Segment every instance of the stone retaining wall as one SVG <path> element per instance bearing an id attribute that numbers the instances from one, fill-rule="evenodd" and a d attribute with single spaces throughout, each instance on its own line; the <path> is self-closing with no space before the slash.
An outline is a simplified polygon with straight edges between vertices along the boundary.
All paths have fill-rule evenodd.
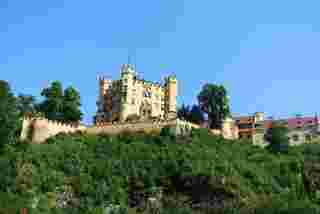
<path id="1" fill-rule="evenodd" d="M 30 136 L 33 143 L 44 143 L 47 139 L 60 133 L 73 133 L 79 131 L 84 132 L 90 134 L 118 134 L 124 131 L 133 131 L 131 132 L 143 131 L 147 132 L 156 130 L 159 131 L 164 127 L 169 126 L 172 134 L 178 135 L 182 135 L 189 134 L 192 128 L 201 128 L 199 125 L 189 122 L 177 119 L 166 121 L 157 121 L 129 123 L 100 123 L 95 126 L 91 126 L 87 127 L 82 125 L 68 124 L 63 123 L 55 121 L 51 121 L 47 119 L 43 118 L 23 118 L 23 128 L 21 134 L 21 140 L 24 140 L 28 138 L 28 133 L 33 130 L 32 136 Z M 222 130 L 210 130 L 212 134 L 222 135 L 226 138 L 235 139 L 234 131 L 230 125 L 224 125 Z"/>

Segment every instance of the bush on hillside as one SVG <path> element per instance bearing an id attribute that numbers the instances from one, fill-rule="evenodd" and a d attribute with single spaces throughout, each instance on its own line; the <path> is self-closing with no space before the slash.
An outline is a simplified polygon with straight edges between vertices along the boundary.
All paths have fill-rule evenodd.
<path id="1" fill-rule="evenodd" d="M 120 206 L 141 213 L 149 214 L 147 202 L 153 195 L 152 189 L 163 189 L 163 196 L 161 200 L 162 208 L 161 213 L 236 213 L 278 213 L 279 209 L 286 213 L 294 213 L 294 208 L 308 208 L 320 211 L 318 199 L 319 175 L 317 166 L 320 162 L 319 153 L 311 145 L 291 148 L 288 153 L 280 156 L 269 152 L 264 149 L 248 144 L 241 143 L 237 140 L 229 141 L 207 134 L 200 129 L 198 133 L 194 133 L 193 137 L 185 138 L 190 139 L 193 143 L 183 144 L 176 143 L 184 137 L 178 137 L 172 141 L 171 137 L 143 135 L 120 136 L 73 134 L 51 138 L 52 144 L 19 144 L 6 147 L 6 152 L 1 154 L 0 163 L 0 207 L 30 207 L 33 200 L 40 198 L 39 204 L 31 213 L 50 213 L 50 207 L 56 207 L 59 196 L 64 186 L 72 189 L 72 194 L 66 194 L 74 196 L 74 202 L 69 204 L 70 209 L 64 213 L 100 213 L 111 204 Z M 28 194 L 22 190 L 31 190 Z"/>
<path id="2" fill-rule="evenodd" d="M 269 142 L 269 146 L 268 144 L 267 149 L 273 152 L 278 153 L 288 153 L 289 149 L 289 139 L 287 135 L 288 133 L 288 128 L 285 126 L 279 123 L 273 122 L 272 125 L 273 126 L 269 129 L 268 130 L 265 136 L 265 139 Z"/>

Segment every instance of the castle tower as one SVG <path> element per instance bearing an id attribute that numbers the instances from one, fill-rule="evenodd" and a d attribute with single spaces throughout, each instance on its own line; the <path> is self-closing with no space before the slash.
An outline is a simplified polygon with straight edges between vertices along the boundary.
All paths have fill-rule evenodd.
<path id="1" fill-rule="evenodd" d="M 133 87 L 133 82 L 136 75 L 136 73 L 133 66 L 129 64 L 123 64 L 121 68 L 121 93 L 120 116 L 120 121 L 125 121 L 128 115 L 130 115 L 133 109 L 132 108 L 130 101 L 131 101 L 133 97 L 132 90 L 134 86 Z"/>
<path id="2" fill-rule="evenodd" d="M 165 97 L 165 114 L 167 119 L 171 119 L 176 118 L 177 114 L 177 106 L 176 102 L 177 98 L 177 80 L 175 75 L 171 75 L 167 77 L 165 81 L 165 88 L 166 92 Z"/>
<path id="3" fill-rule="evenodd" d="M 97 103 L 97 111 L 96 120 L 103 120 L 107 118 L 109 116 L 105 114 L 109 109 L 108 108 L 108 96 L 107 96 L 109 93 L 111 88 L 112 80 L 104 77 L 99 77 L 99 97 Z"/>

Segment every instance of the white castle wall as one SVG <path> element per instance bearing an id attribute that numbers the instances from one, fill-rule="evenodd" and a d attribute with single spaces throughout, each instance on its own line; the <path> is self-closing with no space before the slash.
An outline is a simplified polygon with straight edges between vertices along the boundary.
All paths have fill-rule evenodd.
<path id="1" fill-rule="evenodd" d="M 78 131 L 82 131 L 86 129 L 86 127 L 81 125 L 66 124 L 59 122 L 55 121 L 51 121 L 47 119 L 43 118 L 24 118 L 23 121 L 23 128 L 22 130 L 20 139 L 23 140 L 27 139 L 30 129 L 34 130 L 33 131 L 31 138 L 32 136 L 32 142 L 35 143 L 41 143 L 43 142 L 50 137 L 54 136 L 60 133 L 72 133 Z"/>
<path id="2" fill-rule="evenodd" d="M 157 122 L 147 122 L 127 123 L 110 124 L 104 123 L 106 124 L 101 123 L 96 126 L 88 127 L 85 131 L 89 134 L 98 134 L 102 133 L 109 134 L 117 134 L 128 130 L 133 132 L 138 131 L 144 131 L 148 132 L 149 131 L 156 130 L 160 131 L 161 129 L 162 128 L 169 125 L 170 126 L 175 126 L 177 122 L 173 121 L 161 121 Z"/>
<path id="3" fill-rule="evenodd" d="M 133 123 L 119 123 L 115 124 L 109 123 L 99 123 L 95 126 L 88 127 L 81 125 L 64 124 L 64 123 L 53 121 L 43 118 L 24 118 L 23 123 L 23 128 L 21 134 L 21 140 L 27 139 L 30 129 L 33 129 L 32 139 L 31 139 L 33 143 L 44 143 L 47 139 L 60 133 L 73 133 L 79 131 L 84 132 L 90 134 L 116 134 L 120 133 L 124 131 L 130 131 L 134 132 L 139 131 L 143 131 L 147 132 L 155 130 L 160 131 L 164 127 L 169 126 L 172 133 L 176 135 L 184 135 L 189 134 L 192 128 L 200 128 L 200 126 L 196 124 L 189 122 L 177 119 L 172 120 L 168 121 L 141 122 Z M 214 134 L 218 135 L 222 135 L 226 138 L 232 139 L 236 139 L 233 128 L 230 124 L 226 124 L 222 130 L 209 130 Z"/>

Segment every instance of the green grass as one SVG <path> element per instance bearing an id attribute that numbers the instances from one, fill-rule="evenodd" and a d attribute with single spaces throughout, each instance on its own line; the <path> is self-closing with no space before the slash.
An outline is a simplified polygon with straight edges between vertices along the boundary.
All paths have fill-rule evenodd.
<path id="1" fill-rule="evenodd" d="M 319 213 L 320 203 L 320 144 L 313 144 L 297 147 L 290 147 L 289 154 L 274 154 L 244 141 L 225 140 L 218 137 L 208 135 L 205 130 L 199 130 L 190 137 L 178 138 L 167 136 L 151 136 L 143 134 L 133 134 L 127 133 L 121 136 L 100 136 L 76 134 L 72 135 L 61 135 L 48 140 L 48 144 L 37 145 L 27 144 L 19 144 L 7 146 L 0 156 L 0 207 L 6 208 L 31 207 L 31 199 L 37 196 L 40 200 L 38 208 L 29 210 L 33 213 L 103 213 L 101 208 L 109 204 L 119 204 L 125 208 L 136 205 L 123 213 L 148 213 L 143 203 L 151 194 L 151 189 L 155 187 L 161 188 L 164 192 L 161 213 L 284 213 Z M 72 186 L 74 197 L 79 201 L 70 205 L 73 209 L 49 209 L 56 192 L 56 187 L 67 185 Z M 194 208 L 196 204 L 200 204 L 203 208 Z M 26 170 L 21 166 L 30 166 Z M 204 208 L 206 204 L 210 204 L 209 208 Z"/>

